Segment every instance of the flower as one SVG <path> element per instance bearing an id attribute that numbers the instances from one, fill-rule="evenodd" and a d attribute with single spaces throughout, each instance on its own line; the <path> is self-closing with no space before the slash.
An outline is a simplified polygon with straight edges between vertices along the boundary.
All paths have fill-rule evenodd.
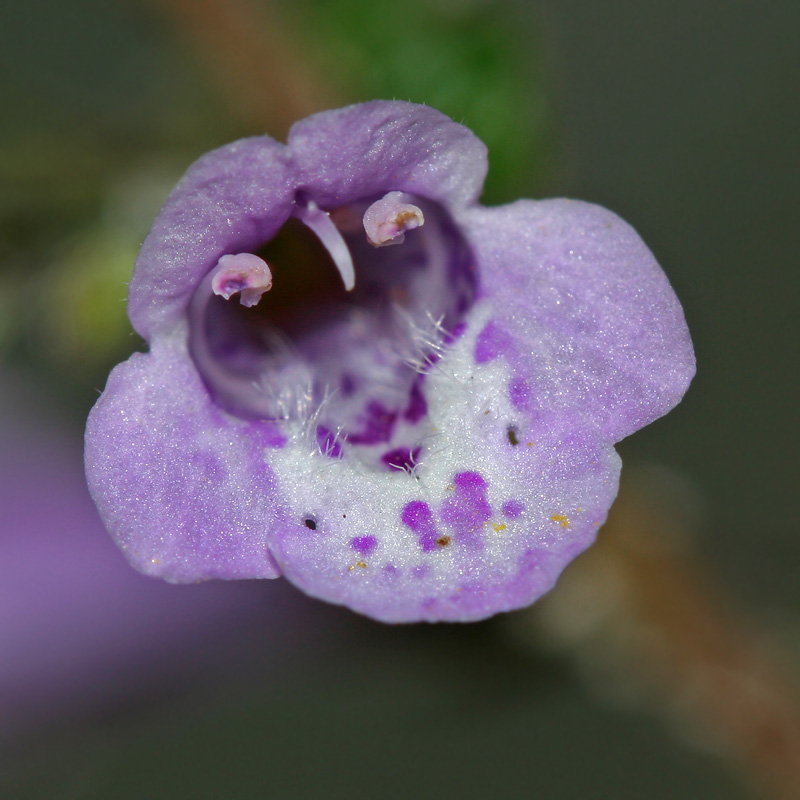
<path id="1" fill-rule="evenodd" d="M 475 620 L 529 604 L 549 590 L 567 563 L 592 543 L 617 492 L 620 461 L 612 444 L 662 415 L 679 402 L 695 371 L 692 347 L 680 305 L 651 253 L 627 224 L 602 207 L 561 199 L 486 208 L 476 204 L 487 168 L 486 148 L 469 130 L 431 108 L 403 102 L 377 101 L 313 115 L 293 126 L 286 146 L 266 137 L 247 138 L 207 154 L 191 167 L 166 202 L 142 247 L 130 286 L 128 315 L 151 349 L 116 367 L 87 424 L 86 457 L 89 487 L 108 529 L 136 569 L 172 582 L 284 576 L 308 593 L 385 621 Z"/>

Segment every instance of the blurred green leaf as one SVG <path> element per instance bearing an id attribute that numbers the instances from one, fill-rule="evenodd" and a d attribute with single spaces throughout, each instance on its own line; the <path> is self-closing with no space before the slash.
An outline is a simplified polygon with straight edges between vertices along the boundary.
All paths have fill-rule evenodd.
<path id="1" fill-rule="evenodd" d="M 409 0 L 395 7 L 363 0 L 343 0 L 332 4 L 317 0 L 309 0 L 295 11 L 318 69 L 352 91 L 354 100 L 382 98 L 411 100 L 436 107 L 474 130 L 490 148 L 490 170 L 485 198 L 489 202 L 507 201 L 521 194 L 531 194 L 531 188 L 543 181 L 553 149 L 537 39 L 531 35 L 529 19 L 519 18 L 510 4 L 502 2 L 458 2 L 442 0 Z"/>
<path id="2" fill-rule="evenodd" d="M 40 321 L 37 332 L 42 339 L 40 345 L 50 358 L 62 364 L 66 361 L 72 366 L 110 361 L 130 337 L 131 328 L 126 313 L 127 285 L 139 243 L 135 238 L 101 227 L 84 232 L 50 268 L 39 282 Z"/>

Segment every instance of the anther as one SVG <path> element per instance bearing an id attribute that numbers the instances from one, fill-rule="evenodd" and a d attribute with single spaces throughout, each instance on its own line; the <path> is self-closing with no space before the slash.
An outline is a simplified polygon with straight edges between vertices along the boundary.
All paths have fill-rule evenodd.
<path id="1" fill-rule="evenodd" d="M 211 281 L 211 286 L 213 293 L 228 300 L 235 294 L 239 292 L 241 305 L 248 307 L 255 306 L 260 300 L 262 295 L 271 289 L 273 283 L 272 274 L 266 262 L 256 255 L 248 253 L 242 253 L 234 255 L 221 256 Z"/>
<path id="2" fill-rule="evenodd" d="M 424 216 L 422 210 L 417 206 L 410 203 L 403 202 L 405 194 L 399 191 L 392 191 L 371 205 L 364 214 L 363 221 L 364 228 L 369 242 L 376 247 L 399 244 L 405 240 L 405 232 L 424 225 Z"/>

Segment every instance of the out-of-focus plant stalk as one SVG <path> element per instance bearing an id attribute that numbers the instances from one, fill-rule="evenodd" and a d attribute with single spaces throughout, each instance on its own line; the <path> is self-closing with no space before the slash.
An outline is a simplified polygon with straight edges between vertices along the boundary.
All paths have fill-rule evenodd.
<path id="1" fill-rule="evenodd" d="M 284 138 L 293 122 L 314 112 L 340 104 L 342 99 L 336 90 L 310 68 L 303 56 L 304 48 L 281 18 L 272 4 L 264 3 L 255 4 L 249 0 L 153 0 L 172 21 L 178 32 L 193 45 L 215 75 L 222 89 L 223 98 L 243 123 L 257 131 L 266 131 L 277 138 Z"/>
<path id="2" fill-rule="evenodd" d="M 581 672 L 601 691 L 638 701 L 667 715 L 681 737 L 713 748 L 736 770 L 742 771 L 761 797 L 792 800 L 800 797 L 800 704 L 795 682 L 747 621 L 686 546 L 686 529 L 677 508 L 690 498 L 666 489 L 663 481 L 625 484 L 596 545 L 569 567 L 554 591 L 542 604 L 517 617 L 575 660 Z"/>

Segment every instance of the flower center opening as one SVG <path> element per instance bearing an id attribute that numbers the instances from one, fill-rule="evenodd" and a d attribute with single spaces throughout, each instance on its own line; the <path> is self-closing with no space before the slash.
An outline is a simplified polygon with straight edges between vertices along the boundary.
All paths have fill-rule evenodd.
<path id="1" fill-rule="evenodd" d="M 195 363 L 215 401 L 228 412 L 246 418 L 309 423 L 322 452 L 336 459 L 353 447 L 378 448 L 378 460 L 389 468 L 410 469 L 419 457 L 419 437 L 413 430 L 425 418 L 424 376 L 453 338 L 476 295 L 476 279 L 470 248 L 443 206 L 418 196 L 392 192 L 382 198 L 372 197 L 326 212 L 300 195 L 295 213 L 275 236 L 254 253 L 225 255 L 196 290 L 190 309 L 190 347 Z"/>

